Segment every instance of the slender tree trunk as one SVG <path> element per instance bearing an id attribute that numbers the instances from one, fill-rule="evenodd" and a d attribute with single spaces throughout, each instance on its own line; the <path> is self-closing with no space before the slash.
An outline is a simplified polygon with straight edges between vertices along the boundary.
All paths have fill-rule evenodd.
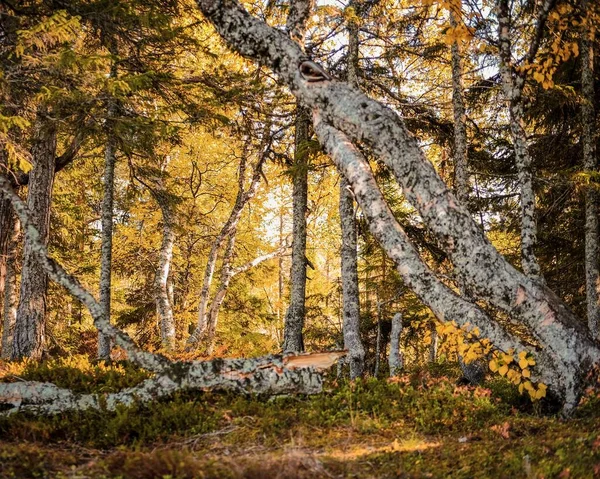
<path id="1" fill-rule="evenodd" d="M 159 259 L 154 283 L 157 313 L 159 317 L 161 343 L 163 348 L 170 351 L 174 349 L 176 340 L 176 331 L 172 306 L 172 300 L 169 293 L 169 276 L 172 260 L 175 237 L 172 214 L 167 200 L 157 193 L 156 198 L 161 209 L 163 221 L 163 232 L 161 245 L 159 253 Z"/>
<path id="2" fill-rule="evenodd" d="M 224 300 L 231 279 L 233 275 L 233 270 L 232 266 L 235 250 L 236 230 L 234 229 L 229 236 L 227 245 L 223 257 L 223 262 L 221 272 L 220 284 L 218 289 L 213 298 L 208 315 L 206 341 L 208 346 L 207 351 L 209 355 L 213 353 L 215 336 L 219 313 L 221 305 Z"/>
<path id="3" fill-rule="evenodd" d="M 208 320 L 207 309 L 209 301 L 210 288 L 211 286 L 218 254 L 224 241 L 236 227 L 245 206 L 256 194 L 260 182 L 262 165 L 266 158 L 264 149 L 270 140 L 268 140 L 270 125 L 265 126 L 265 137 L 261 146 L 261 151 L 260 156 L 254 168 L 250 186 L 244 192 L 244 187 L 246 164 L 246 158 L 244 157 L 240 166 L 237 197 L 229 217 L 212 244 L 207 261 L 200 297 L 198 312 L 198 321 L 195 329 L 193 333 L 188 339 L 186 347 L 188 351 L 194 349 L 207 334 Z"/>
<path id="4" fill-rule="evenodd" d="M 6 257 L 6 269 L 4 289 L 3 312 L 2 351 L 2 359 L 10 359 L 11 355 L 14 331 L 16 321 L 17 307 L 17 272 L 16 267 L 18 252 L 18 242 L 20 230 L 20 222 L 14 213 L 11 208 L 12 217 L 7 244 Z"/>
<path id="5" fill-rule="evenodd" d="M 430 325 L 430 329 L 431 341 L 429 351 L 429 363 L 435 363 L 437 358 L 437 354 L 439 339 L 437 331 L 435 322 L 431 321 L 429 327 Z"/>
<path id="6" fill-rule="evenodd" d="M 467 145 L 466 120 L 464 97 L 463 75 L 462 60 L 459 43 L 456 39 L 451 46 L 452 80 L 452 94 L 454 125 L 454 188 L 458 199 L 466 204 L 468 200 L 470 190 L 468 170 Z M 457 26 L 457 12 L 451 9 L 450 12 L 450 24 L 453 28 Z M 460 0 L 458 1 L 459 8 L 463 5 Z"/>
<path id="7" fill-rule="evenodd" d="M 341 274 L 343 305 L 343 325 L 344 347 L 348 352 L 346 359 L 349 365 L 351 379 L 361 377 L 364 371 L 364 362 L 365 352 L 360 335 L 360 307 L 358 273 L 357 238 L 356 216 L 353 197 L 348 183 L 342 175 L 340 182 L 340 188 L 339 209 L 342 239 L 341 252 Z M 349 43 L 348 48 L 348 63 L 347 68 L 348 82 L 358 87 L 359 26 L 353 19 L 348 26 Z"/>
<path id="8" fill-rule="evenodd" d="M 295 134 L 295 155 L 293 171 L 293 237 L 290 282 L 290 301 L 285 319 L 284 330 L 284 338 L 283 351 L 288 352 L 299 352 L 304 351 L 303 331 L 305 316 L 306 274 L 307 263 L 306 254 L 306 234 L 307 224 L 306 220 L 308 195 L 308 157 L 307 146 L 309 138 L 310 112 L 298 103 Z"/>
<path id="9" fill-rule="evenodd" d="M 293 231 L 292 260 L 290 278 L 290 302 L 285 317 L 283 351 L 288 352 L 299 352 L 304 351 L 303 331 L 305 318 L 306 275 L 307 260 L 306 255 L 306 225 L 308 193 L 308 146 L 311 117 L 310 110 L 297 103 L 297 113 L 295 127 L 295 137 L 293 175 Z M 303 50 L 308 19 L 314 7 L 315 0 L 291 0 L 286 25 L 286 29 L 290 38 Z"/>
<path id="10" fill-rule="evenodd" d="M 102 206 L 101 260 L 100 289 L 100 304 L 107 319 L 110 320 L 111 314 L 111 286 L 112 264 L 112 255 L 114 184 L 114 177 L 116 161 L 116 140 L 112 132 L 109 131 L 105 149 L 104 188 L 104 193 Z M 99 359 L 109 360 L 112 347 L 109 338 L 100 331 L 98 333 L 98 348 L 97 355 Z M 113 116 L 115 108 L 109 107 L 109 116 Z"/>
<path id="11" fill-rule="evenodd" d="M 587 189 L 586 195 L 585 254 L 586 292 L 588 326 L 594 338 L 600 339 L 600 300 L 599 296 L 600 264 L 600 235 L 598 218 L 600 198 L 595 183 Z M 581 70 L 582 92 L 583 99 L 582 104 L 582 136 L 583 160 L 585 170 L 589 172 L 598 172 L 598 165 L 595 142 L 595 116 L 594 101 L 595 97 L 594 84 L 594 39 L 589 37 L 590 33 L 589 28 L 584 30 L 581 48 Z"/>
<path id="12" fill-rule="evenodd" d="M 537 227 L 535 217 L 535 196 L 533 182 L 532 158 L 529 153 L 527 135 L 525 128 L 522 94 L 524 83 L 524 78 L 513 71 L 511 55 L 512 55 L 510 35 L 510 14 L 508 0 L 500 0 L 498 4 L 498 33 L 500 53 L 500 70 L 504 94 L 509 105 L 510 126 L 513 142 L 517 172 L 521 195 L 520 201 L 521 207 L 521 260 L 523 272 L 532 279 L 543 281 L 539 264 L 535 254 L 535 250 L 537 243 Z"/>
<path id="13" fill-rule="evenodd" d="M 390 378 L 391 377 L 397 376 L 399 372 L 403 367 L 403 361 L 402 354 L 400 350 L 400 341 L 403 327 L 402 320 L 402 314 L 398 312 L 393 316 L 392 321 L 390 344 L 389 359 L 388 358 Z"/>
<path id="14" fill-rule="evenodd" d="M 14 333 L 11 359 L 16 360 L 26 357 L 34 359 L 40 359 L 45 345 L 46 307 L 48 278 L 42 267 L 38 262 L 28 237 L 26 237 L 24 247 L 21 281 L 20 296 Z M 38 118 L 35 130 L 33 143 L 31 151 L 33 162 L 28 189 L 28 207 L 31 212 L 32 222 L 39 232 L 44 245 L 48 243 L 51 200 L 54 179 L 57 138 L 56 128 L 53 123 L 41 117 L 42 113 Z"/>

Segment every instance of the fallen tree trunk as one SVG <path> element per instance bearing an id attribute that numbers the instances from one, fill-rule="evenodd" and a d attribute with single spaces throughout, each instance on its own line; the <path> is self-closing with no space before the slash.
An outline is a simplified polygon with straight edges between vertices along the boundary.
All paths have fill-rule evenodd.
<path id="1" fill-rule="evenodd" d="M 323 378 L 321 372 L 330 367 L 346 353 L 342 351 L 299 355 L 280 355 L 249 359 L 219 359 L 210 361 L 174 362 L 160 374 L 146 380 L 137 386 L 114 393 L 77 394 L 67 389 L 62 389 L 51 383 L 33 382 L 24 382 L 0 384 L 0 400 L 4 415 L 19 412 L 32 412 L 36 414 L 53 414 L 69 411 L 80 411 L 89 409 L 113 411 L 119 406 L 130 406 L 134 404 L 153 401 L 179 391 L 190 390 L 219 390 L 258 394 L 314 394 L 322 392 Z"/>
<path id="2" fill-rule="evenodd" d="M 62 389 L 51 383 L 27 382 L 0 384 L 0 403 L 5 405 L 4 412 L 29 411 L 42 414 L 49 414 L 72 410 L 97 409 L 113 410 L 119 405 L 130 405 L 138 401 L 145 402 L 169 395 L 177 391 L 193 389 L 220 389 L 252 393 L 280 394 L 287 393 L 313 394 L 321 391 L 323 382 L 320 372 L 329 367 L 346 353 L 341 351 L 303 355 L 268 356 L 264 358 L 182 362 L 171 362 L 162 356 L 140 350 L 127 334 L 110 324 L 104 310 L 88 291 L 59 264 L 50 257 L 37 229 L 32 225 L 26 205 L 14 192 L 7 178 L 0 174 L 0 190 L 11 203 L 25 230 L 33 253 L 48 276 L 62 285 L 88 308 L 99 331 L 124 349 L 133 363 L 154 373 L 153 377 L 136 386 L 116 393 L 104 394 L 76 394 L 67 389 Z"/>

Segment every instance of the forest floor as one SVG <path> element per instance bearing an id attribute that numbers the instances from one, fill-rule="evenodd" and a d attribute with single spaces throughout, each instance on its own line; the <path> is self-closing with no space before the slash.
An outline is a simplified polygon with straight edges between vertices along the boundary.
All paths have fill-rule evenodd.
<path id="1" fill-rule="evenodd" d="M 352 384 L 329 383 L 325 393 L 316 396 L 265 398 L 213 393 L 187 393 L 153 404 L 121 409 L 115 413 L 87 412 L 37 418 L 20 414 L 0 419 L 0 478 L 56 477 L 61 478 L 123 478 L 142 479 L 217 478 L 221 479 L 364 478 L 583 478 L 600 477 L 600 394 L 591 390 L 573 418 L 566 421 L 542 412 L 542 404 L 533 405 L 504 380 L 493 380 L 480 387 L 460 386 L 456 372 L 449 366 L 437 365 L 426 370 L 412 371 L 392 381 L 371 379 Z M 96 365 L 80 357 L 40 364 L 10 365 L 0 363 L 0 381 L 45 380 L 80 391 L 114 391 L 134 384 L 144 379 L 145 373 L 126 365 Z"/>

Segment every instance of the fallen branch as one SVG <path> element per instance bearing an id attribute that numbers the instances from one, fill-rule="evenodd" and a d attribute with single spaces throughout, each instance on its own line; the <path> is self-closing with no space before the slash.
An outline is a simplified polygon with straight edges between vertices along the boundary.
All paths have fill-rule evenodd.
<path id="1" fill-rule="evenodd" d="M 62 389 L 51 383 L 25 382 L 0 384 L 0 404 L 5 404 L 4 414 L 20 411 L 30 411 L 41 414 L 51 414 L 72 410 L 99 409 L 113 410 L 119 405 L 131 405 L 137 402 L 148 402 L 178 391 L 194 389 L 217 389 L 251 393 L 279 394 L 288 393 L 313 394 L 321 392 L 323 379 L 321 372 L 343 356 L 345 352 L 320 353 L 312 355 L 302 355 L 270 356 L 252 359 L 219 359 L 211 361 L 173 362 L 162 356 L 141 350 L 126 333 L 111 325 L 99 304 L 87 290 L 59 264 L 49 256 L 37 230 L 31 223 L 29 211 L 23 201 L 14 192 L 7 178 L 0 174 L 0 190 L 11 203 L 29 238 L 38 260 L 49 277 L 63 286 L 88 308 L 99 331 L 111 338 L 128 353 L 129 361 L 156 374 L 139 385 L 111 394 L 77 394 L 67 389 Z"/>
<path id="2" fill-rule="evenodd" d="M 69 411 L 80 411 L 89 409 L 113 411 L 120 405 L 129 406 L 139 403 L 150 402 L 183 390 L 219 390 L 243 393 L 276 395 L 281 394 L 316 394 L 322 391 L 323 379 L 322 372 L 332 366 L 337 360 L 345 355 L 343 351 L 299 355 L 280 355 L 249 359 L 218 359 L 210 361 L 174 362 L 164 372 L 146 380 L 136 386 L 114 393 L 77 394 L 67 389 L 62 389 L 51 383 L 34 382 L 0 383 L 0 404 L 4 404 L 3 415 L 19 412 L 32 412 L 38 414 L 54 414 Z"/>

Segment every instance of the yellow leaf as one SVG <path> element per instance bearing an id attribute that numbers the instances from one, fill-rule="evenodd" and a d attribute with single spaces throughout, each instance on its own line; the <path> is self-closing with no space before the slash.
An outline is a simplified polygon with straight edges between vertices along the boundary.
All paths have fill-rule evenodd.
<path id="1" fill-rule="evenodd" d="M 503 376 L 505 376 L 507 374 L 508 370 L 509 369 L 507 365 L 504 365 L 499 368 L 499 373 Z"/>
<path id="2" fill-rule="evenodd" d="M 531 373 L 529 369 L 524 369 L 522 372 L 523 377 L 528 378 L 532 377 L 531 376 Z"/>
<path id="3" fill-rule="evenodd" d="M 492 372 L 494 372 L 498 371 L 499 367 L 496 360 L 494 359 L 489 362 L 489 367 Z"/>
<path id="4" fill-rule="evenodd" d="M 520 359 L 519 362 L 519 366 L 523 369 L 527 368 L 527 367 L 529 364 L 527 360 L 525 359 Z"/>

